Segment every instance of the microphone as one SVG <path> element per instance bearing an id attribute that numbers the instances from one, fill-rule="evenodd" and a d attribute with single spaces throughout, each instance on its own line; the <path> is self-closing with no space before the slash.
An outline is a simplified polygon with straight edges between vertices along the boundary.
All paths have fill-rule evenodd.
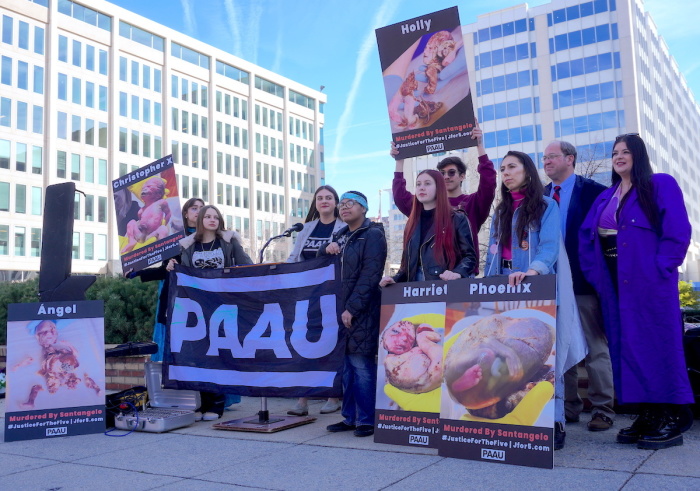
<path id="1" fill-rule="evenodd" d="M 281 235 L 288 237 L 294 232 L 298 232 L 302 231 L 303 227 L 303 223 L 297 223 L 282 233 Z"/>

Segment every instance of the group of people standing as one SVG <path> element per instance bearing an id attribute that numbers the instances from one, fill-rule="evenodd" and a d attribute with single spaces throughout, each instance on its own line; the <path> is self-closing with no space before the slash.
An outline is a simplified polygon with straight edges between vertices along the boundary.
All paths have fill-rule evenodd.
<path id="1" fill-rule="evenodd" d="M 614 402 L 639 406 L 639 414 L 630 426 L 619 430 L 616 440 L 650 450 L 683 444 L 681 412 L 693 399 L 684 360 L 677 269 L 683 263 L 690 240 L 691 229 L 680 188 L 670 175 L 653 173 L 644 142 L 636 133 L 617 136 L 612 153 L 612 184 L 609 188 L 575 173 L 577 150 L 566 141 L 552 141 L 546 148 L 541 162 L 551 183 L 544 187 L 533 159 L 523 152 L 509 151 L 501 161 L 500 198 L 491 222 L 484 271 L 484 276 L 507 275 L 510 285 L 517 285 L 532 275 L 557 274 L 558 317 L 557 324 L 554 449 L 565 447 L 565 423 L 578 422 L 584 406 L 578 391 L 578 363 L 585 358 L 592 415 L 586 426 L 591 431 L 608 431 L 614 424 Z M 474 128 L 473 138 L 477 139 L 479 185 L 475 194 L 462 194 L 461 185 L 466 176 L 466 165 L 457 157 L 446 157 L 433 169 L 421 171 L 416 179 L 414 196 L 406 190 L 402 160 L 397 160 L 393 186 L 394 202 L 407 217 L 400 270 L 395 276 L 382 278 L 379 285 L 386 288 L 397 282 L 463 278 L 478 275 L 479 261 L 477 234 L 490 214 L 496 190 L 496 171 L 483 146 L 479 127 Z M 328 427 L 329 431 L 354 430 L 359 437 L 371 432 L 367 419 L 344 409 L 342 422 Z M 361 399 L 354 391 L 352 401 L 365 400 L 365 415 L 374 407 L 375 379 Z M 378 312 L 369 331 L 374 348 L 379 330 Z M 325 250 L 344 253 L 333 241 Z M 354 325 L 343 320 L 351 332 Z M 392 147 L 391 156 L 399 153 Z"/>
<path id="2" fill-rule="evenodd" d="M 507 275 L 510 285 L 518 285 L 530 276 L 556 273 L 558 300 L 555 393 L 555 449 L 564 448 L 566 423 L 578 422 L 584 405 L 578 393 L 578 363 L 585 358 L 592 415 L 587 427 L 592 431 L 606 431 L 614 425 L 614 402 L 640 405 L 639 417 L 616 435 L 619 443 L 636 443 L 640 448 L 657 449 L 684 443 L 679 418 L 684 405 L 694 402 L 684 362 L 677 268 L 683 263 L 690 240 L 691 229 L 680 188 L 670 175 L 653 173 L 644 142 L 636 133 L 617 136 L 612 152 L 612 184 L 609 188 L 575 173 L 577 149 L 566 141 L 552 141 L 546 148 L 541 162 L 551 183 L 544 187 L 533 159 L 521 151 L 509 151 L 501 162 L 500 200 L 493 213 L 483 274 L 487 276 Z M 381 289 L 398 282 L 468 278 L 479 274 L 478 232 L 491 214 L 497 186 L 497 173 L 483 146 L 481 130 L 476 126 L 471 137 L 477 140 L 479 185 L 475 194 L 461 192 L 467 166 L 457 157 L 446 157 L 433 169 L 421 171 L 416 179 L 414 196 L 406 190 L 402 160 L 397 160 L 393 184 L 394 202 L 407 217 L 400 270 L 396 275 L 382 278 L 388 249 L 382 225 L 367 219 L 367 196 L 352 190 L 340 195 L 329 185 L 319 187 L 288 262 L 304 261 L 325 254 L 340 255 L 343 311 L 340 319 L 347 332 L 342 403 L 330 398 L 320 410 L 326 414 L 341 409 L 343 421 L 326 427 L 330 432 L 353 431 L 356 436 L 368 436 L 374 433 L 374 420 Z M 189 234 L 182 242 L 181 264 L 198 268 L 219 268 L 253 263 L 244 251 L 238 233 L 226 231 L 219 210 L 194 197 L 181 210 Z M 203 394 L 202 417 L 215 420 L 223 412 L 224 400 L 221 394 Z M 140 271 L 143 280 L 163 279 L 178 259 L 172 260 L 158 272 Z M 163 330 L 167 280 L 161 289 L 157 321 Z M 308 400 L 301 397 L 289 414 L 308 415 Z M 392 145 L 391 156 L 399 154 Z"/>

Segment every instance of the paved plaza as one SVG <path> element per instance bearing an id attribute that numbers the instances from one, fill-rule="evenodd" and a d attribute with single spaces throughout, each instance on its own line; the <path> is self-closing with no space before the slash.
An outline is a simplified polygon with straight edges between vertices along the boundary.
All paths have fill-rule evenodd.
<path id="1" fill-rule="evenodd" d="M 629 416 L 619 416 L 612 431 L 596 433 L 585 430 L 586 414 L 580 423 L 568 425 L 566 448 L 556 452 L 553 471 L 438 457 L 437 450 L 376 444 L 369 438 L 357 438 L 351 433 L 329 434 L 324 427 L 341 420 L 339 414 L 319 415 L 322 401 L 311 401 L 310 412 L 319 419 L 314 423 L 272 434 L 247 433 L 212 429 L 212 422 L 199 422 L 189 427 L 163 434 L 133 433 L 121 438 L 93 435 L 7 443 L 0 443 L 0 490 L 125 489 L 130 490 L 171 489 L 193 491 L 241 488 L 287 490 L 391 489 L 396 490 L 498 490 L 502 489 L 553 490 L 700 490 L 700 423 L 686 433 L 684 446 L 658 451 L 639 450 L 634 446 L 613 443 L 616 430 L 629 424 Z M 255 414 L 261 405 L 258 398 L 243 398 L 243 402 L 224 414 L 225 421 Z M 294 401 L 272 398 L 268 402 L 271 413 L 283 413 Z M 4 429 L 4 403 L 0 402 L 0 424 Z"/>

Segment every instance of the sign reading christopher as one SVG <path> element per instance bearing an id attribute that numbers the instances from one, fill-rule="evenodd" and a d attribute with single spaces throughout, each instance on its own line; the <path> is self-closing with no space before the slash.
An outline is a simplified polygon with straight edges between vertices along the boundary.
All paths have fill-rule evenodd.
<path id="1" fill-rule="evenodd" d="M 516 287 L 509 286 L 507 277 L 402 283 L 385 287 L 382 293 L 377 393 L 375 441 L 403 445 L 416 445 L 437 448 L 440 455 L 452 457 L 538 467 L 553 467 L 552 443 L 554 408 L 553 392 L 556 336 L 556 298 L 555 275 L 532 277 Z"/>
<path id="2" fill-rule="evenodd" d="M 184 237 L 184 228 L 181 213 L 174 163 L 171 154 L 136 170 L 126 175 L 112 181 L 122 266 L 123 271 L 137 271 L 175 256 L 180 252 L 179 240 Z"/>
<path id="3" fill-rule="evenodd" d="M 376 30 L 380 58 L 393 138 L 400 159 L 475 146 L 477 141 L 470 138 L 475 123 L 463 37 L 457 6 L 447 9 L 381 28 Z"/>

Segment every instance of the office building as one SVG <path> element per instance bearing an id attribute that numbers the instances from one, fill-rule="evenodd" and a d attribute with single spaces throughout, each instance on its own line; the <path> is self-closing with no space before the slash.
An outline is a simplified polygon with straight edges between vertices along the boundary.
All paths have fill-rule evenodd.
<path id="1" fill-rule="evenodd" d="M 694 164 L 692 151 L 700 145 L 700 109 L 677 64 L 641 0 L 554 0 L 550 3 L 531 8 L 524 4 L 478 16 L 477 22 L 462 26 L 475 108 L 484 134 L 485 148 L 498 168 L 501 158 L 511 148 L 529 153 L 541 169 L 543 150 L 554 139 L 566 140 L 576 145 L 579 153 L 576 171 L 609 184 L 611 151 L 615 136 L 625 133 L 639 133 L 646 142 L 654 171 L 672 174 L 682 187 L 693 230 L 693 239 L 683 274 L 686 279 L 700 279 L 700 201 L 698 194 L 700 175 Z"/>
<path id="2" fill-rule="evenodd" d="M 73 249 L 73 273 L 110 273 L 120 271 L 118 238 L 110 181 L 168 154 L 174 154 L 181 203 L 195 196 L 220 208 L 228 227 L 240 231 L 245 248 L 254 259 L 265 241 L 306 216 L 315 187 L 324 181 L 322 133 L 326 95 L 102 0 L 82 4 L 68 0 L 9 0 L 0 5 L 0 274 L 4 280 L 22 278 L 39 269 L 44 189 L 49 185 L 69 181 L 76 183 Z M 270 246 L 266 260 L 285 260 L 292 243 L 288 240 Z"/>

